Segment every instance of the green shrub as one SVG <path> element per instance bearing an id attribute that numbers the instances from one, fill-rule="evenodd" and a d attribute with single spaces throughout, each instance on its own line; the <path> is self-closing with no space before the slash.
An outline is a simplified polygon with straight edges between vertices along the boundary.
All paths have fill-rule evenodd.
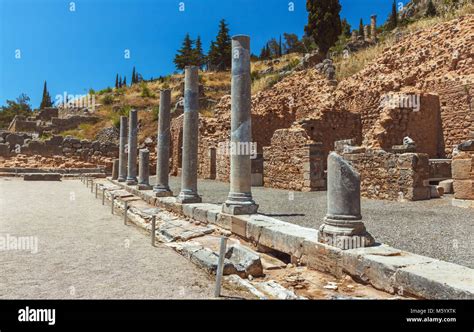
<path id="1" fill-rule="evenodd" d="M 114 99 L 112 95 L 105 95 L 103 99 L 103 102 L 105 105 L 109 105 L 113 103 L 114 101 Z"/>
<path id="2" fill-rule="evenodd" d="M 142 91 L 141 93 L 141 97 L 146 98 L 155 98 L 155 96 L 151 91 L 145 82 L 141 82 L 140 85 Z"/>

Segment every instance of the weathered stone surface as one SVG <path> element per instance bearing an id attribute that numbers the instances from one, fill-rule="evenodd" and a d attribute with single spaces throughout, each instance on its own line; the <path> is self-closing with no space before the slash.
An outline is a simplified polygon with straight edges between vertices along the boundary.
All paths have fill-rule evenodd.
<path id="1" fill-rule="evenodd" d="M 341 156 L 333 152 L 328 156 L 328 172 L 327 213 L 323 224 L 320 228 L 319 241 L 328 244 L 344 249 L 352 249 L 356 247 L 366 247 L 371 245 L 375 242 L 372 237 L 366 230 L 362 221 L 360 199 L 360 176 L 354 168 Z"/>
<path id="2" fill-rule="evenodd" d="M 472 140 L 468 140 L 458 145 L 458 149 L 461 151 L 474 151 L 474 140 L 470 139 Z"/>
<path id="3" fill-rule="evenodd" d="M 453 194 L 454 190 L 453 189 L 453 182 L 455 182 L 451 179 L 447 180 L 444 180 L 439 182 L 439 186 L 443 188 L 444 192 L 444 194 Z"/>
<path id="4" fill-rule="evenodd" d="M 404 293 L 411 294 L 422 298 L 443 300 L 448 299 L 474 299 L 474 274 L 472 269 L 458 265 L 441 261 L 435 260 L 429 263 L 423 264 L 411 265 L 398 269 L 394 276 L 395 281 L 399 289 L 402 289 Z"/>
<path id="5" fill-rule="evenodd" d="M 454 180 L 463 180 L 470 179 L 471 175 L 472 166 L 472 162 L 471 159 L 454 159 L 452 162 L 452 175 Z"/>
<path id="6" fill-rule="evenodd" d="M 175 220 L 169 221 L 159 226 L 158 231 L 169 241 L 185 241 L 212 233 L 214 230 L 214 226 L 201 226 L 195 225 L 186 221 L 177 219 Z"/>
<path id="7" fill-rule="evenodd" d="M 263 276 L 263 269 L 261 260 L 259 255 L 251 250 L 245 247 L 238 245 L 233 245 L 228 248 L 225 257 L 231 261 L 234 265 L 239 274 L 251 275 L 254 277 L 259 277 Z"/>
<path id="8" fill-rule="evenodd" d="M 199 99 L 198 101 L 199 86 L 198 67 L 194 66 L 188 66 L 185 70 L 185 89 L 183 137 L 182 164 L 182 170 L 181 191 L 177 198 L 178 202 L 183 203 L 200 203 L 202 200 L 197 191 L 197 166 L 198 162 L 197 158 L 198 148 L 199 112 Z"/>
<path id="9" fill-rule="evenodd" d="M 251 173 L 250 144 L 252 144 L 251 109 L 251 86 L 250 63 L 250 40 L 249 36 L 241 35 L 232 37 L 232 54 L 237 55 L 232 57 L 231 117 L 231 145 L 249 147 L 243 151 L 231 151 L 230 156 L 231 163 L 230 178 L 230 190 L 227 198 L 222 207 L 222 211 L 233 215 L 252 214 L 257 212 L 258 206 L 253 200 L 251 192 Z"/>
<path id="10" fill-rule="evenodd" d="M 273 280 L 262 282 L 256 284 L 256 288 L 265 293 L 276 299 L 285 300 L 292 300 L 301 299 L 301 297 L 299 297 L 292 291 L 285 288 Z"/>
<path id="11" fill-rule="evenodd" d="M 160 105 L 157 140 L 157 162 L 156 171 L 157 183 L 154 187 L 154 190 L 159 197 L 172 196 L 172 193 L 169 187 L 169 162 L 170 140 L 170 119 L 171 97 L 171 90 L 162 90 L 160 93 Z"/>
<path id="12" fill-rule="evenodd" d="M 118 182 L 125 182 L 127 175 L 127 162 L 128 158 L 126 148 L 128 131 L 127 116 L 120 116 L 120 125 L 119 148 L 119 169 Z"/>
<path id="13" fill-rule="evenodd" d="M 457 199 L 470 200 L 474 200 L 474 181 L 472 180 L 455 180 L 454 183 L 454 197 Z"/>

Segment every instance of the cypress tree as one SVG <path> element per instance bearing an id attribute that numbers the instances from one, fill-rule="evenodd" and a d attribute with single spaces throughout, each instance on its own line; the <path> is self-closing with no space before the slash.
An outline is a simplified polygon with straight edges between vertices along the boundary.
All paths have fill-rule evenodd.
<path id="1" fill-rule="evenodd" d="M 363 32 L 364 28 L 363 20 L 361 17 L 359 25 L 359 30 L 358 32 L 359 36 L 364 36 L 364 30 Z"/>
<path id="2" fill-rule="evenodd" d="M 126 88 L 127 85 L 126 80 L 126 76 L 125 75 L 123 82 L 123 84 Z"/>
<path id="3" fill-rule="evenodd" d="M 433 17 L 437 15 L 438 14 L 436 8 L 433 3 L 432 0 L 429 0 L 427 7 L 427 9 L 425 15 L 427 17 Z"/>
<path id="4" fill-rule="evenodd" d="M 52 107 L 52 103 L 50 95 L 47 89 L 47 83 L 45 80 L 44 84 L 42 98 L 40 105 L 40 109 L 43 109 L 47 107 Z"/>
<path id="5" fill-rule="evenodd" d="M 282 48 L 282 39 L 280 34 L 279 41 L 279 45 L 278 49 L 279 57 L 281 57 L 283 53 Z"/>
<path id="6" fill-rule="evenodd" d="M 132 72 L 132 76 L 131 83 L 132 85 L 136 83 L 137 83 L 136 80 L 136 72 L 135 67 L 134 65 Z"/>
<path id="7" fill-rule="evenodd" d="M 115 88 L 119 88 L 118 75 L 119 74 L 116 74 L 115 87 Z"/>
<path id="8" fill-rule="evenodd" d="M 398 18 L 396 2 L 397 1 L 393 0 L 392 7 L 392 11 L 388 21 L 388 28 L 391 30 L 395 29 L 398 25 Z"/>
<path id="9" fill-rule="evenodd" d="M 336 43 L 341 32 L 341 22 L 339 14 L 341 9 L 341 6 L 338 0 L 307 0 L 306 4 L 306 8 L 308 12 L 308 22 L 305 28 L 305 33 L 313 38 L 316 44 L 319 48 L 319 53 L 325 56 L 330 48 Z"/>
<path id="10" fill-rule="evenodd" d="M 119 82 L 118 85 L 120 89 L 122 86 L 122 79 L 120 75 L 119 80 Z"/>

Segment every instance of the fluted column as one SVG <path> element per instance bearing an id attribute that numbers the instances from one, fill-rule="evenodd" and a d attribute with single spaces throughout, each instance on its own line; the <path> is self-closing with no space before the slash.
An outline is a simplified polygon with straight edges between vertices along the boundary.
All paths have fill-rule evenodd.
<path id="1" fill-rule="evenodd" d="M 127 142 L 128 128 L 127 120 L 128 120 L 126 116 L 120 116 L 120 126 L 119 149 L 119 167 L 118 182 L 125 182 L 127 177 Z"/>

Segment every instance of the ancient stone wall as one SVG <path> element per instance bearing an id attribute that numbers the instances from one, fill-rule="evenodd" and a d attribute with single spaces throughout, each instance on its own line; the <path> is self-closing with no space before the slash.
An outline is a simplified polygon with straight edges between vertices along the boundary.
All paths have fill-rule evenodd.
<path id="1" fill-rule="evenodd" d="M 453 157 L 452 166 L 452 174 L 454 181 L 453 185 L 454 187 L 454 196 L 456 199 L 469 200 L 474 200 L 474 141 L 471 141 L 471 144 L 462 150 L 457 154 Z"/>
<path id="2" fill-rule="evenodd" d="M 390 152 L 393 145 L 401 145 L 404 137 L 408 136 L 414 140 L 416 144 L 416 151 L 422 153 L 427 153 L 431 158 L 435 158 L 440 155 L 444 154 L 440 146 L 442 139 L 440 136 L 441 128 L 439 104 L 439 99 L 437 95 L 431 94 L 421 94 L 414 92 L 407 93 L 393 93 L 382 96 L 381 106 L 373 112 L 378 113 L 378 118 L 371 128 L 365 133 L 364 138 L 365 145 L 375 148 L 380 148 Z"/>
<path id="3" fill-rule="evenodd" d="M 55 136 L 43 141 L 34 139 L 26 134 L 20 134 L 3 132 L 0 137 L 4 143 L 0 143 L 0 156 L 5 157 L 9 157 L 20 154 L 28 156 L 34 155 L 47 156 L 56 156 L 77 157 L 82 160 L 88 160 L 92 157 L 118 157 L 118 147 L 116 144 L 109 142 L 102 143 L 98 141 L 81 140 L 70 137 Z"/>
<path id="4" fill-rule="evenodd" d="M 360 174 L 361 178 L 361 195 L 368 198 L 376 199 L 399 200 L 408 200 L 412 201 L 430 199 L 430 189 L 428 185 L 429 171 L 429 159 L 427 154 L 415 153 L 393 154 L 383 150 L 371 149 L 357 149 L 356 153 L 348 152 L 342 154 L 345 159 L 351 162 Z"/>
<path id="5" fill-rule="evenodd" d="M 324 163 L 325 155 L 322 148 L 322 143 L 313 143 L 305 129 L 298 127 L 299 128 L 282 129 L 275 131 L 270 146 L 264 148 L 263 177 L 265 186 L 290 190 L 305 191 L 324 190 L 326 186 L 324 175 Z"/>

